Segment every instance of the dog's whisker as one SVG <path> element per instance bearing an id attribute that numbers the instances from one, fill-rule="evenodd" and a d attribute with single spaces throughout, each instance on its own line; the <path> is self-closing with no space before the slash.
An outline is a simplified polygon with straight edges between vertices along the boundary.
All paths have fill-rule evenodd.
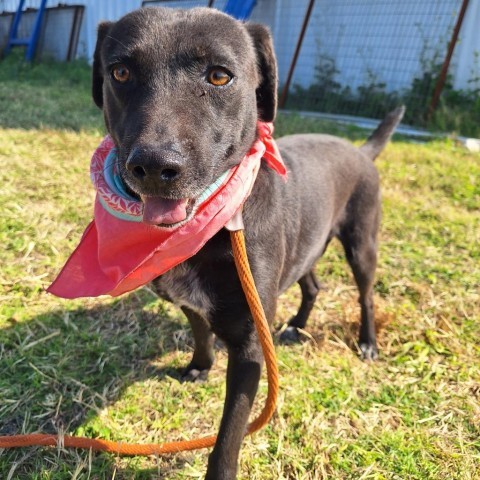
<path id="1" fill-rule="evenodd" d="M 124 43 L 119 40 L 119 39 L 107 34 L 105 38 L 108 38 L 116 42 L 127 49 L 128 48 Z"/>

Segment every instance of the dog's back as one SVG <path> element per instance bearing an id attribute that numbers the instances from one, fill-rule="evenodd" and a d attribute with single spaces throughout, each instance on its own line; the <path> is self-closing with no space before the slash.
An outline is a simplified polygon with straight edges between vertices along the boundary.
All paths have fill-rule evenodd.
<path id="1" fill-rule="evenodd" d="M 323 134 L 297 134 L 280 138 L 277 142 L 289 172 L 289 179 L 287 184 L 280 187 L 281 192 L 276 193 L 282 200 L 280 204 L 272 205 L 269 213 L 275 216 L 271 209 L 281 209 L 285 242 L 283 266 L 279 284 L 279 291 L 283 291 L 307 273 L 322 254 L 332 238 L 339 235 L 344 225 L 353 223 L 353 211 L 365 218 L 367 210 L 373 222 L 380 214 L 379 191 L 379 180 L 377 171 L 373 161 L 383 149 L 403 116 L 404 107 L 399 107 L 386 117 L 363 145 L 358 148 L 342 138 Z M 361 201 L 353 205 L 360 196 Z M 280 183 L 276 179 L 272 179 L 274 183 Z"/>

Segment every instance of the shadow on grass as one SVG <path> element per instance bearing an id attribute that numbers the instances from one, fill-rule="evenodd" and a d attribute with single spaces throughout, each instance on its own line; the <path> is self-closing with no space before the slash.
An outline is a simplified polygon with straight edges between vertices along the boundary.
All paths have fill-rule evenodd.
<path id="1" fill-rule="evenodd" d="M 98 416 L 103 409 L 121 400 L 130 385 L 154 379 L 166 382 L 161 389 L 168 389 L 172 382 L 180 381 L 184 354 L 177 367 L 173 352 L 188 352 L 192 350 L 188 326 L 180 317 L 168 312 L 166 305 L 141 291 L 119 299 L 113 305 L 51 311 L 20 323 L 11 320 L 11 326 L 0 331 L 0 406 L 0 435 L 37 432 L 50 433 L 64 432 L 93 437 L 110 438 L 110 432 Z M 68 473 L 89 456 L 88 452 L 68 450 L 59 454 L 55 448 L 26 448 L 0 451 L 0 478 L 7 478 L 11 467 L 16 465 L 16 478 L 42 478 L 56 479 L 71 478 Z M 116 469 L 114 456 L 98 453 L 90 461 L 89 470 L 101 476 Z M 133 468 L 126 467 L 124 478 L 150 478 L 151 469 Z M 170 469 L 187 460 L 181 455 L 166 461 Z"/>
<path id="2" fill-rule="evenodd" d="M 94 104 L 91 95 L 91 67 L 84 61 L 78 61 L 67 63 L 48 61 L 32 64 L 25 62 L 19 52 L 14 52 L 0 61 L 0 128 L 35 129 L 41 128 L 52 129 L 64 129 L 76 131 L 85 130 L 103 130 L 103 121 L 101 112 Z"/>

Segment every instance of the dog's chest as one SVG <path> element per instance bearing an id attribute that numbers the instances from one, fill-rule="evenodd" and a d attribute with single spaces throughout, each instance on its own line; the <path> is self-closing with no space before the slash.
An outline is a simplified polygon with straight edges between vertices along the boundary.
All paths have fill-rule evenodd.
<path id="1" fill-rule="evenodd" d="M 160 296 L 171 301 L 180 307 L 187 307 L 194 311 L 207 320 L 213 308 L 213 300 L 209 291 L 205 287 L 204 283 L 195 268 L 185 262 L 176 266 L 155 280 L 154 284 Z"/>

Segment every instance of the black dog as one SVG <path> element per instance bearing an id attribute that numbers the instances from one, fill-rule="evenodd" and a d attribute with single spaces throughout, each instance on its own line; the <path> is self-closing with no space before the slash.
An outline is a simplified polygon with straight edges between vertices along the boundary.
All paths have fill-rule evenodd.
<path id="1" fill-rule="evenodd" d="M 118 149 L 118 161 L 125 184 L 142 199 L 154 218 L 155 205 L 186 200 L 187 215 L 199 194 L 225 171 L 240 162 L 256 138 L 257 119 L 272 122 L 276 112 L 277 73 L 271 38 L 267 29 L 261 25 L 241 23 L 213 9 L 176 10 L 153 8 L 135 11 L 115 23 L 103 23 L 99 27 L 93 72 L 93 98 L 103 110 L 107 127 Z M 301 286 L 302 303 L 284 336 L 294 338 L 297 327 L 304 327 L 319 289 L 313 268 L 333 237 L 340 238 L 360 292 L 361 318 L 359 345 L 364 358 L 375 359 L 377 355 L 372 291 L 377 254 L 377 232 L 380 220 L 379 179 L 372 160 L 380 153 L 403 114 L 401 107 L 390 114 L 365 144 L 358 149 L 341 139 L 325 135 L 296 135 L 279 139 L 278 144 L 290 174 L 286 185 L 268 168 L 262 167 L 252 192 L 243 209 L 247 247 L 252 269 L 268 320 L 273 322 L 278 295 L 297 281 Z M 192 360 L 184 373 L 187 379 L 205 378 L 214 360 L 214 334 L 222 339 L 228 350 L 227 395 L 217 443 L 209 458 L 206 479 L 235 479 L 239 451 L 259 380 L 263 358 L 249 310 L 236 273 L 228 232 L 221 230 L 195 256 L 166 273 L 155 282 L 161 295 L 181 306 L 191 324 L 196 345 Z"/>

